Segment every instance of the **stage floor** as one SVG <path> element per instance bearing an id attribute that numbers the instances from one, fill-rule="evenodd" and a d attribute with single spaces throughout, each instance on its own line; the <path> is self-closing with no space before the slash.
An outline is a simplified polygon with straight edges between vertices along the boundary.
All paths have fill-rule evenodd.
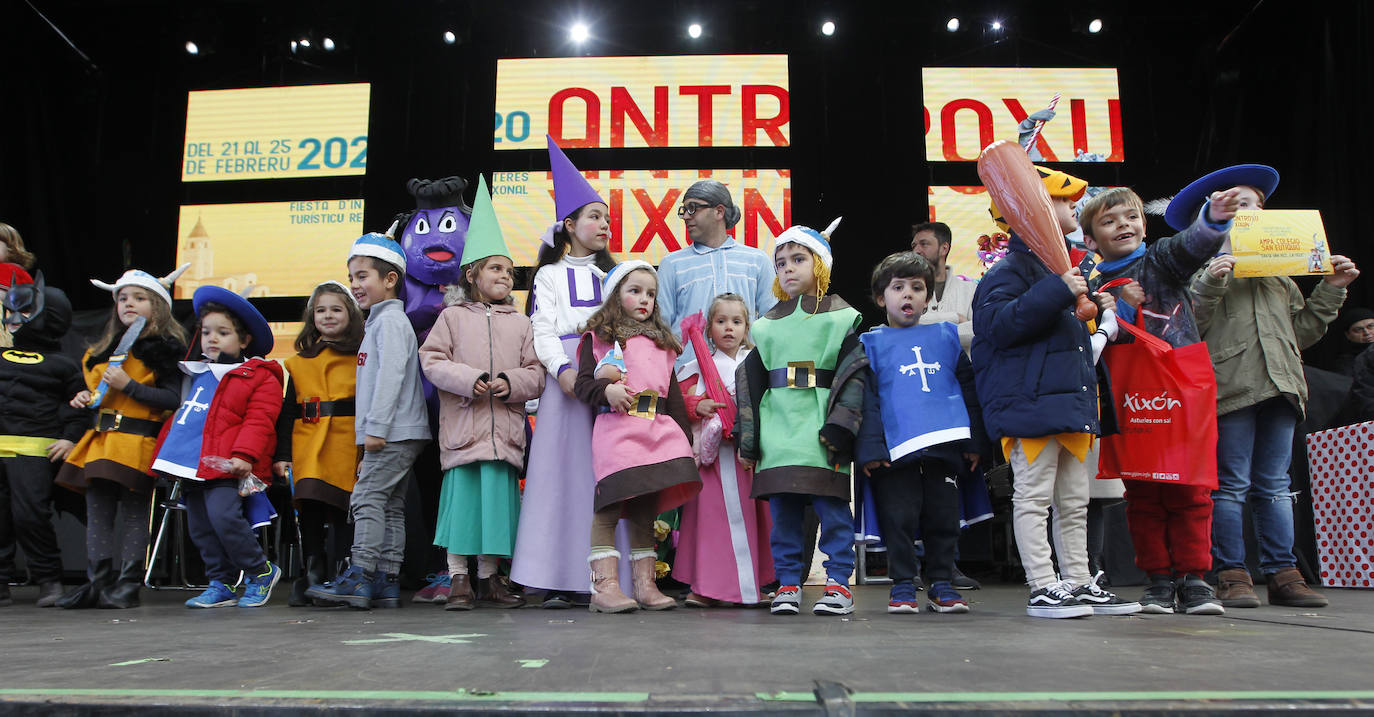
<path id="1" fill-rule="evenodd" d="M 885 586 L 856 587 L 857 611 L 849 617 L 774 617 L 764 609 L 691 609 L 611 615 L 537 609 L 444 612 L 439 605 L 407 605 L 400 611 L 288 608 L 283 584 L 266 609 L 189 610 L 180 604 L 190 593 L 143 591 L 143 608 L 125 611 L 36 609 L 34 588 L 15 589 L 15 605 L 0 609 L 5 664 L 0 674 L 0 712 L 30 714 L 118 711 L 145 704 L 164 714 L 261 714 L 359 707 L 373 713 L 456 709 L 524 711 L 611 709 L 642 713 L 945 710 L 1069 710 L 1156 713 L 1182 708 L 1220 710 L 1250 707 L 1374 710 L 1374 591 L 1326 590 L 1333 606 L 1315 611 L 1263 606 L 1218 617 L 1176 615 L 1047 620 L 1024 615 L 1025 589 L 998 585 L 966 593 L 973 611 L 965 615 L 887 615 Z M 806 588 L 806 608 L 820 589 Z M 1139 586 L 1122 591 L 1135 598 Z"/>

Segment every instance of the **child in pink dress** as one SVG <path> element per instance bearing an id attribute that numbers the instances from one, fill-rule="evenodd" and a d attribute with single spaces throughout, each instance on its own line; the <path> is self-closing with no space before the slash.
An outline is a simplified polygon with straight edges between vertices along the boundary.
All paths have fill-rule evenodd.
<path id="1" fill-rule="evenodd" d="M 738 461 L 734 443 L 720 426 L 723 419 L 733 420 L 738 407 L 734 404 L 736 368 L 750 352 L 748 310 L 743 298 L 728 292 L 714 298 L 705 320 L 710 359 L 718 376 L 703 370 L 697 359 L 684 364 L 677 372 L 689 417 L 698 424 L 701 437 L 696 443 L 702 492 L 683 506 L 674 572 L 677 579 L 692 586 L 685 603 L 690 607 L 714 607 L 732 603 L 752 605 L 760 601 L 760 587 L 775 580 L 769 541 L 771 518 L 767 502 L 751 498 L 753 472 Z M 723 402 L 707 397 L 707 381 L 719 380 L 730 400 Z M 700 322 L 700 314 L 684 320 L 684 334 L 693 318 Z M 710 444 L 718 444 L 718 451 L 712 451 Z M 698 332 L 691 341 L 703 338 Z"/>

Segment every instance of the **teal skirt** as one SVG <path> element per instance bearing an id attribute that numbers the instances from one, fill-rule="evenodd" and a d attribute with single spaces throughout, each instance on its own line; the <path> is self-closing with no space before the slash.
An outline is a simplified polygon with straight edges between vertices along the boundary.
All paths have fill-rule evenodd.
<path id="1" fill-rule="evenodd" d="M 448 469 L 443 478 L 434 543 L 450 553 L 462 555 L 491 555 L 507 557 L 512 556 L 520 511 L 519 474 L 513 466 L 503 461 L 483 461 Z"/>

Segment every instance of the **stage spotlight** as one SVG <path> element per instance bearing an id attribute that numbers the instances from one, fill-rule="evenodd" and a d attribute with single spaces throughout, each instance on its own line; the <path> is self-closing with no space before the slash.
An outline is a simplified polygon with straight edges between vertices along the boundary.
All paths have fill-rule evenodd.
<path id="1" fill-rule="evenodd" d="M 456 34 L 450 30 L 446 30 L 443 34 L 443 40 L 445 44 L 451 45 L 456 44 L 457 38 Z"/>
<path id="2" fill-rule="evenodd" d="M 960 26 L 960 19 L 957 17 L 952 17 L 946 22 L 946 27 L 947 31 L 951 32 L 955 32 L 959 30 Z"/>
<path id="3" fill-rule="evenodd" d="M 821 33 L 826 36 L 832 36 L 835 32 L 835 22 L 826 20 L 821 27 Z"/>
<path id="4" fill-rule="evenodd" d="M 581 22 L 574 23 L 570 30 L 569 36 L 572 42 L 580 44 L 589 39 L 589 29 L 587 25 Z"/>
<path id="5" fill-rule="evenodd" d="M 299 46 L 307 49 L 311 47 L 311 41 L 307 38 L 303 38 L 298 41 Z"/>
<path id="6" fill-rule="evenodd" d="M 1100 33 L 1103 28 L 1103 23 L 1101 19 L 1094 18 L 1088 25 L 1088 32 L 1094 34 Z"/>
<path id="7" fill-rule="evenodd" d="M 700 38 L 702 34 L 702 25 L 694 23 L 687 28 L 687 34 L 694 39 Z"/>
<path id="8" fill-rule="evenodd" d="M 290 41 L 290 47 L 292 54 L 296 54 L 298 49 L 298 42 L 294 40 Z"/>
<path id="9" fill-rule="evenodd" d="M 1003 26 L 1000 20 L 994 20 L 991 25 L 991 29 L 995 31 L 999 31 L 1003 29 Z"/>
<path id="10" fill-rule="evenodd" d="M 185 44 L 185 50 L 187 54 L 195 56 L 199 54 L 199 47 L 195 42 L 191 41 L 187 41 Z"/>
<path id="11" fill-rule="evenodd" d="M 322 46 L 325 51 L 333 51 L 336 46 L 334 41 L 330 37 L 325 37 L 322 41 Z"/>

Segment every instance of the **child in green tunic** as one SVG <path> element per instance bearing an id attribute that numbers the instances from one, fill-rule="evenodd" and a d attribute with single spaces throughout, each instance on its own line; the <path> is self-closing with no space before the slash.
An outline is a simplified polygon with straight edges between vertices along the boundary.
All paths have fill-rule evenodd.
<path id="1" fill-rule="evenodd" d="M 737 382 L 740 411 L 738 445 L 742 462 L 756 470 L 752 497 L 769 499 L 773 522 L 770 542 L 780 586 L 770 610 L 775 614 L 797 614 L 800 610 L 800 585 L 805 573 L 802 514 L 807 505 L 813 506 L 820 519 L 820 548 L 826 555 L 826 593 L 812 606 L 815 614 L 851 614 L 854 605 L 847 583 L 854 569 L 853 528 L 849 505 L 851 452 L 860 419 L 865 361 L 856 349 L 860 314 L 839 297 L 826 295 L 833 260 L 828 239 L 838 220 L 823 233 L 804 227 L 791 227 L 777 238 L 774 259 L 777 276 L 773 290 L 782 301 L 755 323 L 752 331 L 757 348 L 738 369 Z"/>

